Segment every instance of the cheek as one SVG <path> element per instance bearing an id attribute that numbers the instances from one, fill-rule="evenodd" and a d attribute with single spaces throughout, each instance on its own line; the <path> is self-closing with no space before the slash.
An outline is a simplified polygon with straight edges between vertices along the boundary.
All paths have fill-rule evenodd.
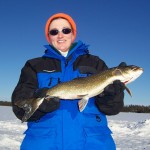
<path id="1" fill-rule="evenodd" d="M 56 36 L 49 36 L 51 42 L 56 40 Z"/>
<path id="2" fill-rule="evenodd" d="M 67 39 L 71 41 L 71 44 L 74 40 L 74 35 L 69 35 L 68 34 Z"/>
<path id="3" fill-rule="evenodd" d="M 74 37 L 73 33 L 71 37 L 72 43 L 74 42 Z"/>

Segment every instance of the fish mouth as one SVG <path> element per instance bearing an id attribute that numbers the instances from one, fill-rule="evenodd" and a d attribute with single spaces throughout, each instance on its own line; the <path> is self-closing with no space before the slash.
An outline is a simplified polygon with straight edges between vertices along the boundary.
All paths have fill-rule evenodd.
<path id="1" fill-rule="evenodd" d="M 122 82 L 125 84 L 126 84 L 130 83 L 138 78 L 143 72 L 143 68 L 134 68 L 133 70 L 137 72 L 132 76 L 132 77 L 127 79 L 124 81 Z"/>

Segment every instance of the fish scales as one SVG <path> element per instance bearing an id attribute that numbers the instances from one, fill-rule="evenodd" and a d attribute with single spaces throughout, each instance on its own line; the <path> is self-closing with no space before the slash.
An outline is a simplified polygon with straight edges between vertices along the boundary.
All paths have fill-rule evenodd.
<path id="1" fill-rule="evenodd" d="M 64 94 L 66 95 L 65 98 L 67 99 L 71 99 L 78 98 L 79 92 L 80 90 L 80 95 L 89 95 L 94 96 L 100 93 L 107 82 L 104 81 L 108 80 L 108 82 L 112 82 L 113 80 L 113 76 L 111 75 L 111 71 L 109 70 L 102 73 L 104 74 L 100 76 L 98 75 L 93 75 L 92 77 L 90 76 L 86 78 L 80 78 L 72 80 L 73 81 L 65 82 L 63 83 L 58 86 L 56 86 L 52 88 L 47 93 L 47 95 L 53 96 L 56 97 L 56 96 L 60 98 L 64 98 Z M 104 75 L 106 74 L 106 72 L 108 73 L 108 76 Z M 99 86 L 101 83 L 101 87 Z M 103 82 L 104 84 L 102 87 Z M 109 79 L 108 77 L 109 75 Z"/>

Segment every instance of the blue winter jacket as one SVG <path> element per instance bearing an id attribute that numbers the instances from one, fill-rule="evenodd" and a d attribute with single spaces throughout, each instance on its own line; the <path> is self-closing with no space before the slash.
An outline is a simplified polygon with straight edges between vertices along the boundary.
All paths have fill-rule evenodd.
<path id="1" fill-rule="evenodd" d="M 28 122 L 28 128 L 25 132 L 25 137 L 23 141 L 21 146 L 21 150 L 115 150 L 115 144 L 111 136 L 111 132 L 107 124 L 107 120 L 105 115 L 99 111 L 95 104 L 95 98 L 91 98 L 83 112 L 80 112 L 78 108 L 78 99 L 72 101 L 68 100 L 60 100 L 60 108 L 54 111 L 43 116 L 39 121 L 35 122 Z M 57 84 L 58 84 L 58 78 L 62 82 L 70 81 L 75 78 L 81 77 L 85 77 L 89 74 L 82 74 L 79 69 L 73 70 L 73 64 L 79 56 L 86 55 L 88 54 L 87 47 L 86 45 L 79 41 L 75 47 L 69 51 L 68 55 L 66 58 L 61 55 L 57 52 L 49 45 L 46 46 L 47 51 L 43 57 L 47 57 L 51 59 L 55 59 L 60 61 L 61 67 L 61 72 L 55 72 L 55 70 L 46 70 L 42 72 L 38 72 L 37 75 L 38 84 L 39 88 L 47 87 L 50 88 Z M 49 82 L 52 78 L 51 83 Z"/>

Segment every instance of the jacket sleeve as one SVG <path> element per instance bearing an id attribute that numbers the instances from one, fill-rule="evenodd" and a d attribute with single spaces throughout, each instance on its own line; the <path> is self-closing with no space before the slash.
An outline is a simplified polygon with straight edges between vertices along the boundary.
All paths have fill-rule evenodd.
<path id="1" fill-rule="evenodd" d="M 33 97 L 35 91 L 38 87 L 37 79 L 36 77 L 36 73 L 32 67 L 31 66 L 29 62 L 26 62 L 25 66 L 22 68 L 20 77 L 19 81 L 12 94 L 11 101 L 12 99 L 12 105 L 13 111 L 17 118 L 21 120 L 24 114 L 24 110 L 15 105 L 15 102 L 18 101 L 22 101 Z M 34 120 L 37 116 L 38 115 L 42 115 L 41 112 L 37 111 L 30 119 L 30 120 Z"/>
<path id="2" fill-rule="evenodd" d="M 123 93 L 124 89 L 120 84 L 111 84 L 106 87 L 107 91 L 105 93 L 105 89 L 103 93 L 95 97 L 96 98 L 95 103 L 99 110 L 106 115 L 115 115 L 119 113 L 122 109 L 124 105 L 124 91 Z M 98 72 L 104 71 L 104 70 L 108 69 L 107 65 L 103 62 L 102 64 L 102 62 L 98 62 L 97 67 Z"/>
<path id="3" fill-rule="evenodd" d="M 27 61 L 24 67 L 22 68 L 20 78 L 18 83 L 16 87 L 13 92 L 12 97 L 12 103 L 13 111 L 15 114 L 17 118 L 21 120 L 24 115 L 25 111 L 21 108 L 15 105 L 15 102 L 20 101 L 29 100 L 27 99 L 41 97 L 45 97 L 46 95 L 45 88 L 38 89 L 38 83 L 36 66 L 40 66 L 38 65 L 42 63 L 41 62 L 40 60 L 31 60 Z M 60 104 L 60 102 L 52 99 L 50 101 L 44 100 L 40 106 L 28 120 L 29 121 L 36 121 L 38 120 L 47 113 L 50 112 L 51 112 L 59 108 Z"/>

